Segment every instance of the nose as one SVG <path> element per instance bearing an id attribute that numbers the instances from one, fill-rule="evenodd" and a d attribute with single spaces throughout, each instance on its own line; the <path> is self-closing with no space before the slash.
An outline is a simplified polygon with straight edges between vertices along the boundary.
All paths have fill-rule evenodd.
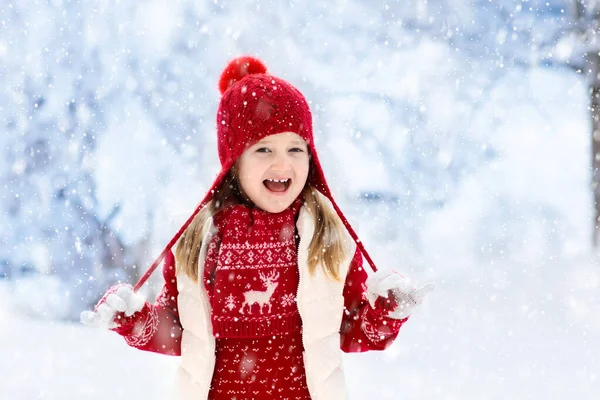
<path id="1" fill-rule="evenodd" d="M 276 171 L 286 171 L 289 169 L 290 163 L 289 157 L 286 152 L 279 152 L 275 153 L 273 158 L 271 168 Z"/>

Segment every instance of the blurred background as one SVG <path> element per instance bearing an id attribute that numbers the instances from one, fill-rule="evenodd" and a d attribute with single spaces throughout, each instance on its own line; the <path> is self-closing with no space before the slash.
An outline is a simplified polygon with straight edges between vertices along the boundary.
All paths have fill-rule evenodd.
<path id="1" fill-rule="evenodd" d="M 166 399 L 177 359 L 129 349 L 117 334 L 85 328 L 78 321 L 80 311 L 91 308 L 109 286 L 117 282 L 135 283 L 194 209 L 219 170 L 215 131 L 219 75 L 229 60 L 244 53 L 261 57 L 271 72 L 298 87 L 311 103 L 320 158 L 334 194 L 380 268 L 392 268 L 421 282 L 435 282 L 437 289 L 404 327 L 396 343 L 385 352 L 346 356 L 347 381 L 354 399 L 597 399 L 600 395 L 600 265 L 597 236 L 600 205 L 600 35 L 600 2 L 593 0 L 336 0 L 319 2 L 267 1 L 144 0 L 140 1 L 0 0 L 0 399 Z M 151 299 L 163 284 L 158 272 L 143 289 Z"/>

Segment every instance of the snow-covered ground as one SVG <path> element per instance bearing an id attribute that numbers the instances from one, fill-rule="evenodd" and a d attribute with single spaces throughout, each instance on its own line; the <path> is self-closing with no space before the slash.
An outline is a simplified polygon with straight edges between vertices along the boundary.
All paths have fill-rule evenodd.
<path id="1" fill-rule="evenodd" d="M 150 400 L 168 398 L 171 370 L 173 372 L 176 359 L 138 351 L 127 347 L 121 338 L 111 332 L 90 329 L 78 324 L 63 323 L 50 320 L 31 319 L 15 313 L 7 288 L 4 284 L 0 289 L 0 399 L 6 400 L 63 399 L 129 399 L 142 398 Z"/>

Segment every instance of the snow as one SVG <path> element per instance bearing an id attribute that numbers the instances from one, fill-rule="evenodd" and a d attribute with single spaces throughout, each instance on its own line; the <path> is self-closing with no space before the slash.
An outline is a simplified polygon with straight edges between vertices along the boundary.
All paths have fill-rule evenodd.
<path id="1" fill-rule="evenodd" d="M 579 65 L 582 49 L 594 47 L 596 39 L 583 44 L 575 34 L 556 35 L 572 24 L 566 1 L 469 0 L 383 2 L 342 0 L 322 3 L 169 1 L 76 3 L 59 0 L 31 5 L 16 2 L 0 5 L 0 122 L 0 143 L 0 399 L 168 399 L 178 359 L 132 350 L 114 333 L 88 328 L 74 321 L 82 310 L 90 307 L 112 282 L 134 280 L 140 268 L 149 264 L 192 211 L 219 169 L 214 130 L 218 94 L 215 83 L 227 60 L 240 53 L 261 56 L 271 71 L 295 84 L 311 102 L 318 152 L 336 198 L 378 266 L 395 269 L 419 282 L 435 282 L 436 288 L 403 328 L 396 343 L 385 352 L 345 355 L 347 380 L 354 399 L 596 399 L 600 390 L 600 258 L 591 246 L 590 127 L 586 76 L 565 65 Z M 150 296 L 160 288 L 162 277 L 156 272 L 145 289 Z"/>
<path id="2" fill-rule="evenodd" d="M 0 310 L 0 335 L 2 362 L 0 366 L 0 398 L 15 400 L 31 400 L 88 399 L 92 400 L 145 398 L 150 400 L 168 398 L 176 360 L 149 353 L 140 352 L 125 345 L 121 338 L 111 332 L 88 328 L 81 325 L 48 320 L 28 319 L 20 313 L 14 313 L 5 308 L 10 299 L 6 297 L 7 289 L 2 287 L 2 306 Z"/>

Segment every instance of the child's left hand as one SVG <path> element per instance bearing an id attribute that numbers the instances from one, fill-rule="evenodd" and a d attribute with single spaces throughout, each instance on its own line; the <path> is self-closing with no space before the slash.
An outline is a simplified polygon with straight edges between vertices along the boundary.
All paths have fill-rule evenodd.
<path id="1" fill-rule="evenodd" d="M 408 317 L 416 307 L 420 305 L 427 294 L 431 292 L 434 288 L 434 284 L 427 284 L 417 289 L 410 280 L 392 270 L 380 270 L 370 275 L 366 282 L 367 288 L 367 294 L 369 302 L 373 308 L 383 307 L 388 310 L 388 317 L 396 319 L 403 319 Z"/>

